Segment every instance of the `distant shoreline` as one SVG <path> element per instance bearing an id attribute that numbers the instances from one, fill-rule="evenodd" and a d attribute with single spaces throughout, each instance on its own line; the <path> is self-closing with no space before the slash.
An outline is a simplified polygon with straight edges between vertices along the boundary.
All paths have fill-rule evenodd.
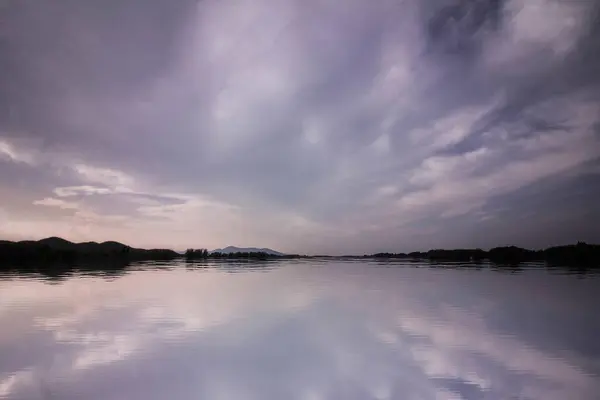
<path id="1" fill-rule="evenodd" d="M 132 261 L 168 260 L 183 259 L 191 261 L 198 260 L 218 260 L 237 259 L 260 260 L 293 259 L 385 259 L 389 260 L 400 259 L 439 261 L 474 262 L 489 261 L 500 265 L 527 262 L 544 262 L 548 264 L 556 264 L 590 268 L 600 268 L 600 245 L 594 245 L 581 242 L 571 245 L 549 247 L 543 250 L 530 250 L 514 246 L 496 247 L 489 250 L 475 249 L 436 249 L 423 252 L 399 253 L 382 253 L 342 256 L 311 256 L 292 254 L 274 254 L 262 251 L 222 253 L 209 251 L 205 249 L 188 249 L 184 255 L 169 249 L 143 249 L 135 248 L 113 241 L 99 243 L 93 242 L 75 243 L 56 237 L 52 237 L 36 241 L 0 241 L 0 264 L 13 263 L 95 261 L 109 260 Z"/>

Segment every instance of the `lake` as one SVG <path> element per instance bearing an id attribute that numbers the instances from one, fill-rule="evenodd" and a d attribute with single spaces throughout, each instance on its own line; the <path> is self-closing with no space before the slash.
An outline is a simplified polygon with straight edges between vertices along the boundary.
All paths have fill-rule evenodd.
<path id="1" fill-rule="evenodd" d="M 453 399 L 513 399 L 576 400 L 599 399 L 600 387 L 600 276 L 576 275 L 538 268 L 495 270 L 488 266 L 459 268 L 400 262 L 300 260 L 257 263 L 133 264 L 125 271 L 87 271 L 49 277 L 6 273 L 0 277 L 0 399 L 89 400 L 204 400 Z"/>

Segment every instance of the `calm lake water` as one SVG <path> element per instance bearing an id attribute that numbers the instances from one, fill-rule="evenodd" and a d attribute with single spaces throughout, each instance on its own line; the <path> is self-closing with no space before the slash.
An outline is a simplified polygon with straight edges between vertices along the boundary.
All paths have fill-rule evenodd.
<path id="1" fill-rule="evenodd" d="M 600 398 L 600 277 L 569 275 L 547 270 L 495 271 L 488 268 L 430 268 L 417 264 L 363 262 L 301 262 L 289 261 L 259 264 L 180 264 L 166 265 L 134 264 L 125 274 L 73 274 L 59 279 L 7 274 L 0 277 L 0 399 L 212 400 L 441 399 L 498 399 L 591 400 Z"/>

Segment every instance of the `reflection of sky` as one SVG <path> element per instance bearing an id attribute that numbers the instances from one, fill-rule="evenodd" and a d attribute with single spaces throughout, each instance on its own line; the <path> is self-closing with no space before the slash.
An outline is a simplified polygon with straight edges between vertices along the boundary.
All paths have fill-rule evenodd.
<path id="1" fill-rule="evenodd" d="M 438 270 L 330 263 L 316 266 L 287 265 L 261 272 L 234 273 L 216 269 L 137 271 L 112 281 L 99 278 L 71 279 L 53 285 L 31 280 L 0 281 L 0 399 L 267 399 L 467 399 L 593 399 L 600 390 L 600 347 L 595 338 L 600 322 L 593 319 L 599 278 L 582 279 L 533 271 L 515 275 L 484 271 Z"/>

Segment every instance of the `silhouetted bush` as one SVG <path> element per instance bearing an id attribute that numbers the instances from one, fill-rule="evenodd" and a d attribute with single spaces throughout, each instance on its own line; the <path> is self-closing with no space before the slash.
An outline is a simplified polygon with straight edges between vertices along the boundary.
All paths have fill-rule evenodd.
<path id="1" fill-rule="evenodd" d="M 427 258 L 431 260 L 440 261 L 479 261 L 485 259 L 487 255 L 486 252 L 480 249 L 459 249 L 451 250 L 435 249 L 427 252 Z"/>
<path id="2" fill-rule="evenodd" d="M 186 260 L 187 259 L 203 259 L 208 258 L 209 254 L 207 249 L 187 249 L 185 253 Z"/>
<path id="3" fill-rule="evenodd" d="M 521 248 L 514 246 L 509 246 L 507 247 L 500 247 L 492 248 L 488 253 L 488 257 L 490 261 L 501 264 L 517 264 L 521 262 L 532 261 L 536 261 L 540 260 L 538 252 Z"/>
<path id="4" fill-rule="evenodd" d="M 600 268 L 600 245 L 590 245 L 583 242 L 580 242 L 575 245 L 560 246 L 549 248 L 543 251 L 543 254 L 546 261 L 551 264 L 557 264 L 568 265 L 576 267 L 584 267 L 588 268 L 592 267 L 596 268 Z"/>

